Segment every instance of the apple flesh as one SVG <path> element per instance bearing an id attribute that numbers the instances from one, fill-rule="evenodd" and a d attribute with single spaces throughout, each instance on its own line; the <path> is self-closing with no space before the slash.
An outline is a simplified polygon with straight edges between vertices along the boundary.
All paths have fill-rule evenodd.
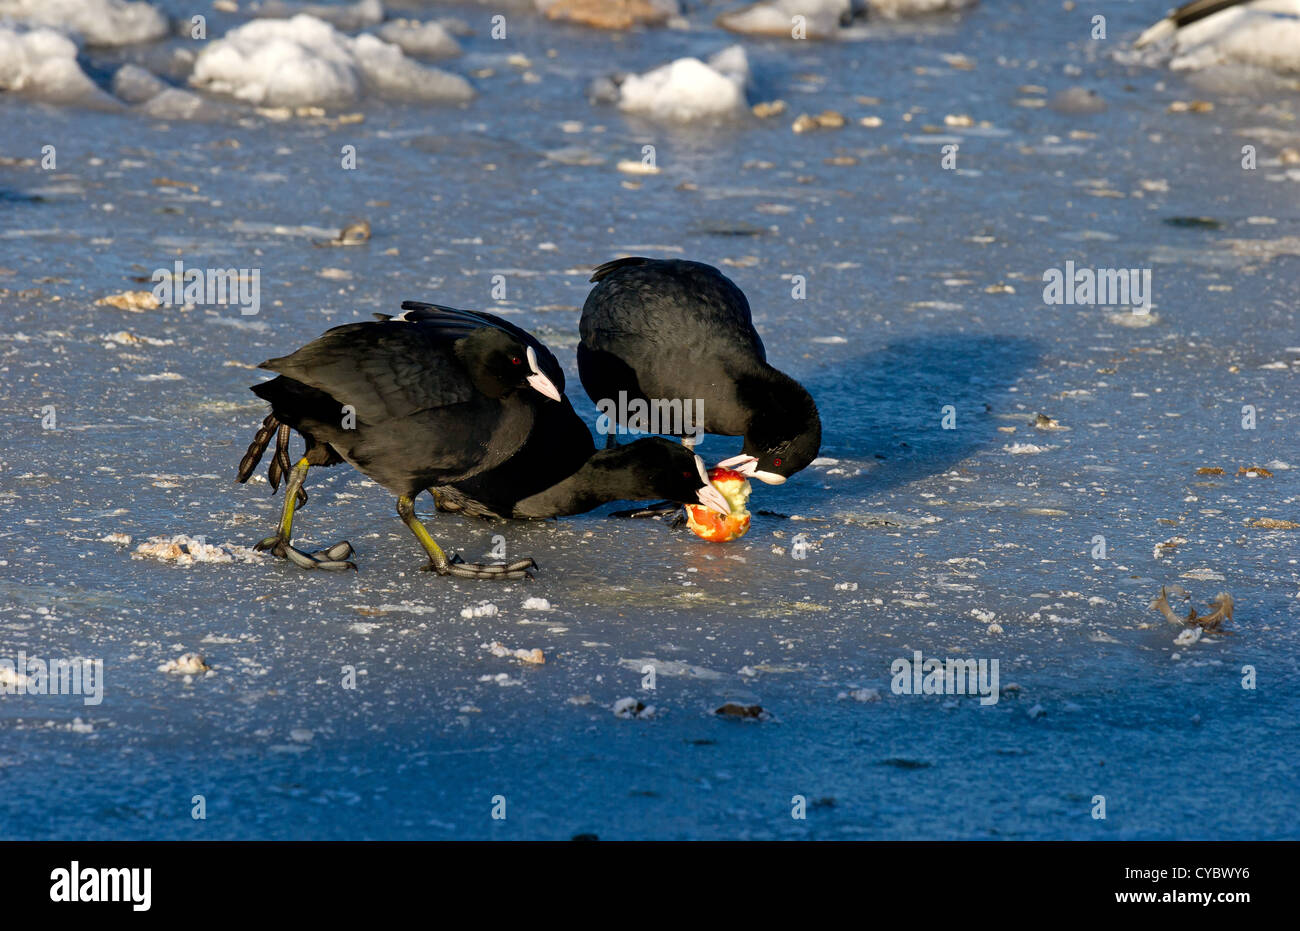
<path id="1" fill-rule="evenodd" d="M 709 473 L 710 482 L 725 496 L 732 514 L 724 516 L 700 504 L 686 504 L 688 526 L 698 537 L 711 542 L 728 542 L 742 537 L 750 528 L 751 516 L 746 506 L 751 490 L 748 480 L 740 473 L 730 469 L 714 467 Z"/>

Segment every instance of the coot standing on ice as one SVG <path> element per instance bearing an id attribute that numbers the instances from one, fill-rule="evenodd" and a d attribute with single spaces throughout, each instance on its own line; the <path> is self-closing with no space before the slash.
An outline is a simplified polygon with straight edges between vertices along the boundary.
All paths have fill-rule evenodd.
<path id="1" fill-rule="evenodd" d="M 704 433 L 744 436 L 743 453 L 719 464 L 766 483 L 778 485 L 816 459 L 821 442 L 821 425 L 815 401 L 798 382 L 769 365 L 761 338 L 753 326 L 748 302 L 738 287 L 715 268 L 698 262 L 627 257 L 597 266 L 590 281 L 597 283 L 586 299 L 580 323 L 579 372 L 585 390 L 598 405 L 625 392 L 630 400 L 702 399 Z"/>
<path id="2" fill-rule="evenodd" d="M 431 571 L 466 578 L 517 579 L 536 566 L 530 558 L 497 565 L 466 564 L 448 557 L 415 516 L 412 500 L 423 489 L 463 480 L 502 464 L 524 445 L 542 408 L 562 401 L 563 373 L 552 354 L 531 334 L 493 315 L 406 301 L 403 315 L 336 327 L 292 354 L 260 364 L 280 375 L 251 389 L 272 404 L 272 411 L 240 464 L 239 481 L 247 481 L 273 434 L 280 437 L 272 481 L 287 472 L 289 478 L 279 531 L 257 545 L 306 568 L 347 568 L 351 547 L 343 542 L 313 556 L 294 549 L 290 543 L 293 516 L 309 466 L 346 461 L 396 495 L 398 513 L 427 553 Z M 288 428 L 303 435 L 308 449 L 290 471 L 287 467 Z"/>

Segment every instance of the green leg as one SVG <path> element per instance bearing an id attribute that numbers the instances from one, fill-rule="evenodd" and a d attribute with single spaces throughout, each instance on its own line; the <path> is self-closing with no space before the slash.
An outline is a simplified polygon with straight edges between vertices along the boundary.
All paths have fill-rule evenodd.
<path id="1" fill-rule="evenodd" d="M 530 570 L 536 568 L 536 563 L 530 558 L 503 564 L 484 565 L 463 563 L 456 558 L 450 559 L 415 515 L 413 500 L 405 495 L 397 499 L 397 513 L 419 542 L 429 558 L 429 563 L 422 568 L 440 574 L 472 579 L 494 579 L 503 580 L 532 578 Z"/>
<path id="2" fill-rule="evenodd" d="M 277 533 L 258 542 L 254 548 L 260 551 L 270 550 L 277 558 L 286 558 L 301 568 L 333 570 L 356 569 L 356 564 L 346 560 L 354 553 L 348 541 L 343 541 L 317 553 L 310 554 L 295 548 L 291 545 L 293 519 L 300 496 L 305 500 L 303 486 L 309 467 L 308 460 L 304 456 L 291 470 L 285 490 L 285 495 L 281 518 Z"/>

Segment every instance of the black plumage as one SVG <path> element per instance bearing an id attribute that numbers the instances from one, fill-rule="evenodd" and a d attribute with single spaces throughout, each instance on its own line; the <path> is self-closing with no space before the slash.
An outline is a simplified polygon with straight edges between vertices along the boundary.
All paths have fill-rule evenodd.
<path id="1" fill-rule="evenodd" d="M 566 398 L 559 404 L 547 405 L 540 409 L 529 439 L 514 455 L 498 466 L 461 481 L 430 489 L 440 509 L 476 516 L 523 519 L 540 519 L 584 513 L 611 501 L 664 499 L 679 503 L 701 503 L 724 514 L 729 513 L 725 498 L 710 484 L 702 460 L 681 445 L 659 437 L 642 439 L 618 448 L 597 451 L 588 429 Z"/>
<path id="2" fill-rule="evenodd" d="M 741 290 L 717 269 L 698 262 L 628 257 L 597 266 L 591 279 L 596 285 L 586 298 L 580 323 L 579 372 L 585 390 L 599 406 L 622 393 L 642 400 L 702 399 L 704 433 L 744 436 L 743 454 L 721 463 L 765 482 L 778 484 L 816 459 L 820 446 L 821 424 L 815 401 L 799 383 L 767 363 L 764 345 L 753 325 L 749 305 Z"/>
<path id="3" fill-rule="evenodd" d="M 449 560 L 414 516 L 412 499 L 425 488 L 463 480 L 504 463 L 526 443 L 540 411 L 562 399 L 563 373 L 553 355 L 533 335 L 493 315 L 406 301 L 403 315 L 336 327 L 291 354 L 261 363 L 279 376 L 251 388 L 273 407 L 240 466 L 239 481 L 247 481 L 274 431 L 281 437 L 286 426 L 303 435 L 308 450 L 291 471 L 280 532 L 258 544 L 301 565 L 334 568 L 345 564 L 331 547 L 323 560 L 295 551 L 289 544 L 293 513 L 308 466 L 348 462 L 398 496 L 398 511 L 429 555 L 429 568 L 441 573 L 476 578 L 517 578 L 525 574 L 532 560 L 523 560 L 504 566 L 473 566 Z M 277 459 L 287 444 L 277 442 Z M 283 474 L 282 461 L 271 466 Z"/>

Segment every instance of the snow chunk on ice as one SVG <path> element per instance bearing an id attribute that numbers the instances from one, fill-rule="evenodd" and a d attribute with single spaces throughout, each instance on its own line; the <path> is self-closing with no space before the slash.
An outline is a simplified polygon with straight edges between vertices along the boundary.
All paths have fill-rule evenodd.
<path id="1" fill-rule="evenodd" d="M 548 599 L 537 597 L 529 597 L 523 602 L 522 606 L 524 610 L 548 611 L 551 607 Z"/>
<path id="2" fill-rule="evenodd" d="M 112 91 L 115 96 L 129 104 L 143 103 L 155 97 L 167 89 L 168 85 L 151 72 L 135 64 L 125 64 L 117 70 L 112 80 Z"/>
<path id="3" fill-rule="evenodd" d="M 191 92 L 177 88 L 168 87 L 164 90 L 141 105 L 140 110 L 152 118 L 166 120 L 194 120 L 215 118 L 220 111 L 214 104 Z"/>
<path id="4" fill-rule="evenodd" d="M 470 619 L 480 617 L 494 616 L 499 613 L 499 609 L 494 603 L 483 601 L 476 605 L 463 608 L 460 613 L 461 618 Z"/>
<path id="5" fill-rule="evenodd" d="M 163 673 L 187 676 L 199 675 L 210 670 L 203 657 L 196 653 L 186 653 L 176 659 L 170 660 L 158 666 L 156 670 Z"/>
<path id="6" fill-rule="evenodd" d="M 707 64 L 696 58 L 682 58 L 640 75 L 632 75 L 626 78 L 620 88 L 619 106 L 622 111 L 639 114 L 663 121 L 682 122 L 739 115 L 746 111 L 745 87 L 750 77 L 749 63 L 743 47 L 735 44 L 710 57 Z"/>
<path id="7" fill-rule="evenodd" d="M 481 648 L 488 651 L 498 658 L 512 658 L 528 664 L 540 665 L 546 662 L 543 651 L 539 648 L 527 649 L 523 648 L 511 649 L 498 641 L 494 641 L 489 644 L 482 644 Z"/>
<path id="8" fill-rule="evenodd" d="M 427 101 L 464 102 L 475 96 L 471 85 L 460 76 L 421 65 L 405 56 L 400 48 L 369 34 L 351 38 L 327 23 L 309 15 L 298 15 L 289 20 L 259 20 L 240 26 L 206 47 L 197 59 L 190 83 L 261 106 L 303 106 L 341 104 L 354 100 L 365 90 L 385 96 Z"/>
<path id="9" fill-rule="evenodd" d="M 855 7 L 862 8 L 861 0 L 767 0 L 767 2 L 754 3 L 740 9 L 722 14 L 717 19 L 717 25 L 730 31 L 754 35 L 794 38 L 795 16 L 803 17 L 801 38 L 823 39 L 835 36 L 843 25 L 848 22 Z"/>
<path id="10" fill-rule="evenodd" d="M 21 92 L 36 99 L 56 103 L 83 103 L 110 100 L 81 69 L 76 60 L 77 46 L 71 39 L 51 29 L 42 28 L 24 32 L 0 27 L 0 92 L 9 91 Z"/>
<path id="11" fill-rule="evenodd" d="M 112 82 L 112 92 L 118 99 L 135 106 L 139 112 L 156 119 L 194 120 L 215 118 L 221 113 L 222 108 L 192 92 L 170 86 L 150 71 L 133 64 L 124 64 L 114 75 Z M 124 309 L 142 309 L 139 307 L 124 307 L 120 304 L 113 304 Z M 139 296 L 150 292 L 127 292 Z M 154 345 L 165 345 L 155 340 Z"/>
<path id="12" fill-rule="evenodd" d="M 1015 443 L 1004 447 L 1004 450 L 1014 455 L 1026 455 L 1043 453 L 1057 448 L 1056 446 L 1050 445 L 1042 445 L 1026 443 Z"/>
<path id="13" fill-rule="evenodd" d="M 1224 10 L 1179 29 L 1173 36 L 1171 68 L 1175 70 L 1197 70 L 1226 65 L 1247 65 L 1283 72 L 1293 72 L 1300 68 L 1300 19 L 1296 18 L 1292 8 L 1285 11 L 1292 15 L 1280 15 L 1266 7 L 1253 9 L 1243 5 Z"/>
<path id="14" fill-rule="evenodd" d="M 201 538 L 192 538 L 184 534 L 171 537 L 153 537 L 137 546 L 131 558 L 152 558 L 162 561 L 171 561 L 178 565 L 191 566 L 197 563 L 208 563 L 259 562 L 263 560 L 262 554 L 250 548 L 228 543 L 212 545 Z"/>
<path id="15" fill-rule="evenodd" d="M 0 0 L 0 20 L 7 20 L 31 26 L 50 27 L 80 35 L 88 44 L 110 46 L 152 41 L 162 38 L 168 34 L 168 20 L 162 12 L 143 0 Z"/>
<path id="16" fill-rule="evenodd" d="M 430 21 L 424 22 L 402 19 L 386 22 L 378 31 L 379 38 L 396 45 L 408 54 L 431 58 L 452 57 L 461 54 L 460 45 L 445 27 L 437 22 Z"/>
<path id="17" fill-rule="evenodd" d="M 626 697 L 616 701 L 612 708 L 613 714 L 618 717 L 623 718 L 648 719 L 655 716 L 655 706 L 648 706 L 637 699 L 630 697 Z"/>

